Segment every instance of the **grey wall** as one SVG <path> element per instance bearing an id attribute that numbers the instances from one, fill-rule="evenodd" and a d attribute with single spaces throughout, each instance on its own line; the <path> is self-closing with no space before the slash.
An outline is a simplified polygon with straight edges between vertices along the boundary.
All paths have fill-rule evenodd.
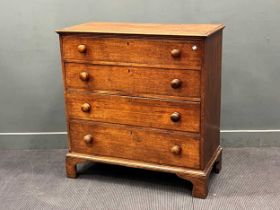
<path id="1" fill-rule="evenodd" d="M 280 79 L 280 40 L 280 28 L 278 27 L 280 19 L 280 2 L 276 0 L 218 0 L 214 1 L 204 0 L 179 0 L 175 1 L 161 0 L 99 0 L 86 0 L 82 1 L 68 0 L 25 0 L 1 1 L 0 14 L 0 106 L 0 133 L 11 132 L 35 132 L 66 131 L 65 123 L 60 64 L 58 37 L 54 30 L 63 27 L 90 21 L 160 22 L 165 23 L 223 23 L 227 26 L 224 31 L 222 92 L 222 129 L 280 129 Z M 22 137 L 0 136 L 0 148 L 12 146 L 21 148 L 21 144 L 27 148 L 43 142 L 51 147 L 64 144 L 65 137 L 50 137 L 58 140 L 49 140 L 45 137 Z"/>

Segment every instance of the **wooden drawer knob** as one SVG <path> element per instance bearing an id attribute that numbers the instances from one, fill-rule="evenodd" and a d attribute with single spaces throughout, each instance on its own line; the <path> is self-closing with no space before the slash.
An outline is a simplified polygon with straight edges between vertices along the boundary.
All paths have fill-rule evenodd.
<path id="1" fill-rule="evenodd" d="M 84 139 L 85 143 L 89 144 L 93 142 L 93 136 L 89 134 L 87 135 L 85 135 L 83 139 Z"/>
<path id="2" fill-rule="evenodd" d="M 81 106 L 81 110 L 84 112 L 89 112 L 91 108 L 90 104 L 86 103 L 85 103 Z"/>
<path id="3" fill-rule="evenodd" d="M 175 145 L 171 148 L 171 152 L 175 155 L 179 155 L 181 153 L 182 149 L 180 146 L 176 145 Z"/>
<path id="4" fill-rule="evenodd" d="M 81 72 L 79 76 L 82 81 L 88 81 L 89 79 L 89 73 L 87 72 Z"/>
<path id="5" fill-rule="evenodd" d="M 78 45 L 77 50 L 81 53 L 85 53 L 87 49 L 86 45 L 85 45 L 81 44 L 83 45 Z"/>
<path id="6" fill-rule="evenodd" d="M 181 56 L 181 51 L 178 49 L 173 49 L 171 52 L 172 57 L 177 58 Z"/>
<path id="7" fill-rule="evenodd" d="M 181 118 L 181 117 L 180 113 L 176 112 L 175 112 L 171 114 L 170 119 L 174 122 L 178 122 Z"/>
<path id="8" fill-rule="evenodd" d="M 178 79 L 173 79 L 171 82 L 171 87 L 174 89 L 180 88 L 182 84 L 182 81 Z"/>

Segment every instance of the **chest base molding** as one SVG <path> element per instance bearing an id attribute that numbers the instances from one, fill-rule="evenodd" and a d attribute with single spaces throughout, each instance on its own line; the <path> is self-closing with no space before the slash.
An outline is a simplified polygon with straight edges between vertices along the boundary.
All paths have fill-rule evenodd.
<path id="1" fill-rule="evenodd" d="M 192 191 L 192 196 L 200 198 L 205 198 L 208 193 L 208 184 L 209 176 L 211 172 L 219 173 L 221 169 L 222 153 L 222 148 L 219 146 L 214 154 L 208 163 L 204 170 L 189 169 L 187 168 L 172 166 L 156 164 L 120 158 L 99 156 L 87 155 L 79 153 L 69 152 L 66 156 L 66 171 L 67 177 L 72 178 L 77 178 L 78 173 L 77 168 L 77 164 L 83 164 L 89 162 L 96 162 L 100 163 L 118 165 L 128 167 L 144 169 L 149 170 L 176 174 L 179 177 L 186 180 L 191 182 L 193 186 Z"/>

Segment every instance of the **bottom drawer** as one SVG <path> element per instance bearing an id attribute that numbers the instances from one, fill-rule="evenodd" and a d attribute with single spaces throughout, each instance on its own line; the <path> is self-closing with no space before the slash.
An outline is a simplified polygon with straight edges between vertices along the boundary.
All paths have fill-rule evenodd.
<path id="1" fill-rule="evenodd" d="M 72 152 L 83 153 L 83 154 L 103 156 L 116 157 L 153 163 L 176 166 L 193 168 L 198 169 L 200 165 L 199 148 L 199 138 L 182 132 L 174 131 L 170 131 L 131 126 L 118 125 L 114 124 L 105 123 L 89 122 L 76 120 L 70 122 L 70 147 Z"/>

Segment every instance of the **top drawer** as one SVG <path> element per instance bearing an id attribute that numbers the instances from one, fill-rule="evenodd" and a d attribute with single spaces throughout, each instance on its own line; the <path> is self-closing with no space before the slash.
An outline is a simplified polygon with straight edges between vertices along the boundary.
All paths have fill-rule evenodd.
<path id="1" fill-rule="evenodd" d="M 202 61 L 201 57 L 202 51 L 202 41 L 172 40 L 155 39 L 119 38 L 107 37 L 72 35 L 62 36 L 62 49 L 63 59 L 70 60 L 77 60 L 93 62 L 103 62 L 126 63 L 144 66 L 159 67 L 175 68 L 201 70 Z"/>

